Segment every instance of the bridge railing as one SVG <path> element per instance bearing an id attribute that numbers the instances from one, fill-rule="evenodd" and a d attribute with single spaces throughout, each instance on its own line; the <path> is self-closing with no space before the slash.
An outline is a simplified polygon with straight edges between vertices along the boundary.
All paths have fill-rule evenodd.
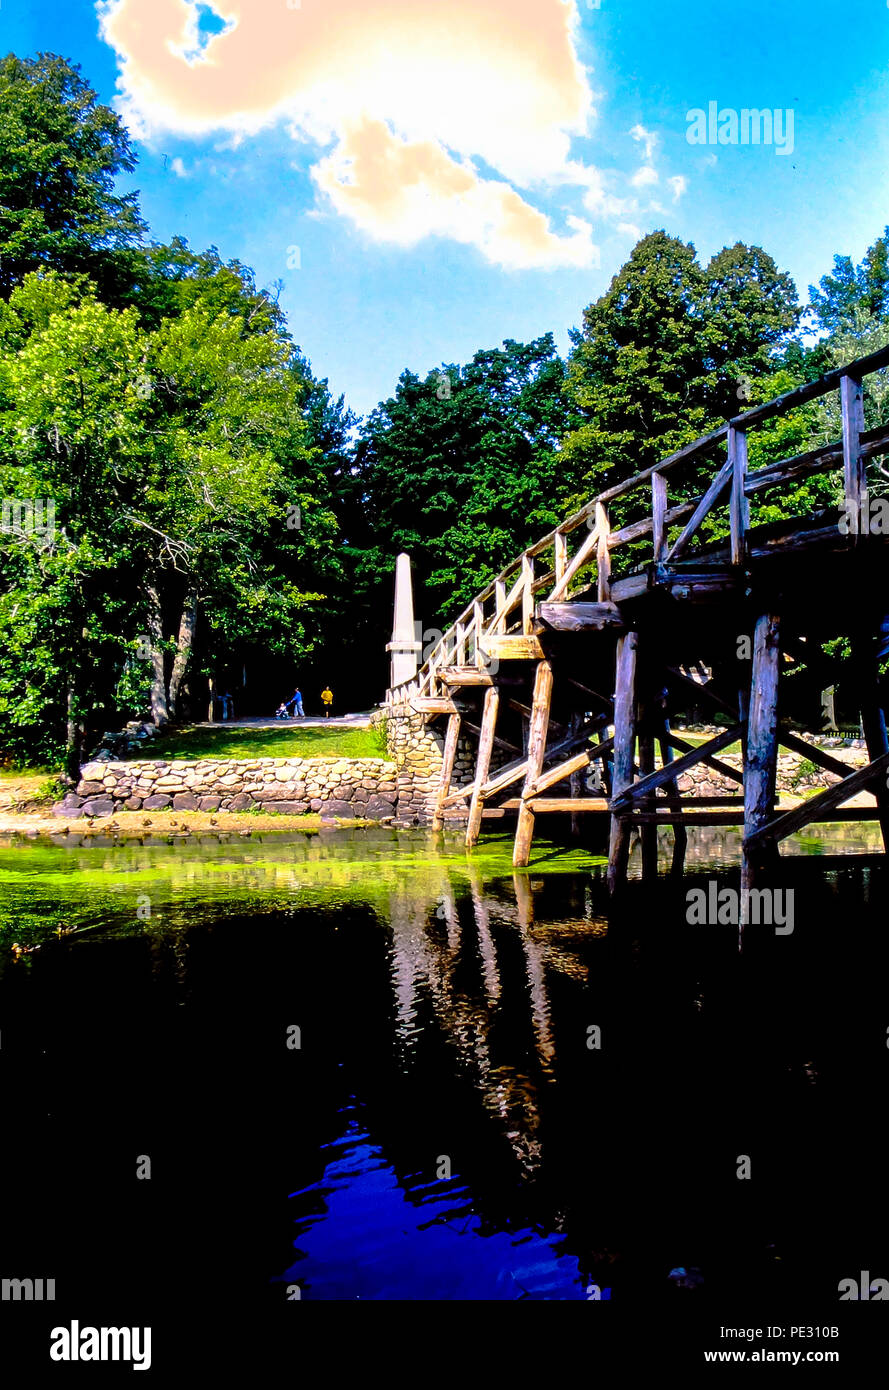
<path id="1" fill-rule="evenodd" d="M 888 346 L 731 418 L 718 428 L 689 443 L 656 464 L 598 494 L 556 528 L 512 560 L 473 600 L 432 648 L 416 677 L 388 692 L 390 703 L 442 693 L 441 670 L 451 666 L 488 666 L 485 640 L 499 636 L 532 635 L 537 601 L 556 602 L 585 595 L 595 586 L 597 601 L 607 604 L 611 598 L 612 554 L 619 549 L 650 540 L 650 551 L 633 557 L 639 563 L 668 564 L 683 557 L 705 519 L 718 509 L 728 509 L 724 531 L 733 565 L 744 563 L 751 497 L 842 467 L 846 535 L 856 536 L 864 526 L 868 500 L 866 460 L 889 451 L 889 423 L 865 432 L 863 379 L 889 366 Z M 839 391 L 843 438 L 751 471 L 748 465 L 748 432 L 834 391 Z M 701 494 L 669 503 L 669 481 L 716 454 L 710 479 Z M 614 530 L 610 525 L 612 503 L 645 489 L 647 514 Z M 671 540 L 677 525 L 683 529 Z"/>

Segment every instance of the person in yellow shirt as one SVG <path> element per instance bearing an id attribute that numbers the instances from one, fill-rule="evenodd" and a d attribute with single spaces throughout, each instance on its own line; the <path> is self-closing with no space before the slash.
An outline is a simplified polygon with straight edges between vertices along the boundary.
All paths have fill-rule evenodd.
<path id="1" fill-rule="evenodd" d="M 332 692 L 329 687 L 326 687 L 321 693 L 321 699 L 324 706 L 325 717 L 330 717 L 330 712 L 334 697 Z"/>

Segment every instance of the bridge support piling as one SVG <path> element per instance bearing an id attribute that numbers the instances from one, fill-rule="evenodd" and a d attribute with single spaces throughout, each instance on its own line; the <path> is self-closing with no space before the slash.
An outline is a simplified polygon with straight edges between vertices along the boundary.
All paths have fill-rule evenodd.
<path id="1" fill-rule="evenodd" d="M 541 773 L 545 754 L 553 683 L 552 665 L 545 660 L 539 663 L 536 671 L 528 738 L 527 769 L 518 817 L 513 862 L 514 868 L 526 867 L 529 863 L 535 818 L 535 813 L 530 801 Z"/>
<path id="2" fill-rule="evenodd" d="M 443 754 L 439 794 L 432 822 L 432 831 L 440 831 L 443 826 L 443 803 L 450 791 L 458 745 L 461 725 L 461 717 L 459 713 L 454 713 L 449 716 Z"/>
<path id="3" fill-rule="evenodd" d="M 479 738 L 475 780 L 470 805 L 465 841 L 467 848 L 473 848 L 478 841 L 484 805 L 483 789 L 488 779 L 500 698 L 497 686 L 491 685 L 487 689 L 485 694 L 482 721 Z"/>
<path id="4" fill-rule="evenodd" d="M 778 750 L 778 697 L 780 654 L 780 626 L 778 615 L 764 614 L 757 619 L 754 634 L 747 733 L 744 755 L 744 835 L 741 882 L 742 894 L 741 929 L 746 925 L 749 891 L 767 870 L 774 867 L 779 857 L 776 841 L 757 842 L 756 848 L 750 848 L 749 838 L 769 823 L 773 816 Z"/>
<path id="5" fill-rule="evenodd" d="M 613 799 L 628 789 L 633 783 L 636 716 L 636 676 L 638 637 L 637 631 L 629 631 L 619 638 L 617 646 L 614 712 L 614 750 L 611 793 Z M 612 813 L 610 832 L 608 878 L 608 887 L 613 893 L 623 881 L 626 875 L 629 846 L 630 826 L 627 817 Z"/>
<path id="6" fill-rule="evenodd" d="M 855 662 L 858 687 L 860 716 L 869 759 L 871 763 L 889 751 L 884 711 L 881 704 L 879 689 L 879 668 L 873 639 L 869 635 L 853 639 L 853 655 Z M 874 781 L 872 788 L 877 802 L 884 850 L 889 852 L 889 790 L 885 776 Z"/>

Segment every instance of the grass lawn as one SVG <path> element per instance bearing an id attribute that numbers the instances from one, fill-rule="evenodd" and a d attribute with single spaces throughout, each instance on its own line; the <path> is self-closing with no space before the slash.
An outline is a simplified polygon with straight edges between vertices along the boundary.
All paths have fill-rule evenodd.
<path id="1" fill-rule="evenodd" d="M 237 729 L 215 729 L 198 726 L 175 731 L 145 740 L 141 751 L 130 760 L 221 758 L 300 757 L 387 758 L 384 738 L 378 730 L 340 727 L 331 728 Z"/>

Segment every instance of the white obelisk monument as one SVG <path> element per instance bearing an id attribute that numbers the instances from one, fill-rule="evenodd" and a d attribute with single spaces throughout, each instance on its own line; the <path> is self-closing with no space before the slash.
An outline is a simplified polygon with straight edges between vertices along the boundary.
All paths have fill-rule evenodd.
<path id="1" fill-rule="evenodd" d="M 417 674 L 422 643 L 418 640 L 418 634 L 415 628 L 410 560 L 406 553 L 402 553 L 397 557 L 396 568 L 394 617 L 392 641 L 386 646 L 391 658 L 390 689 L 412 680 Z"/>

